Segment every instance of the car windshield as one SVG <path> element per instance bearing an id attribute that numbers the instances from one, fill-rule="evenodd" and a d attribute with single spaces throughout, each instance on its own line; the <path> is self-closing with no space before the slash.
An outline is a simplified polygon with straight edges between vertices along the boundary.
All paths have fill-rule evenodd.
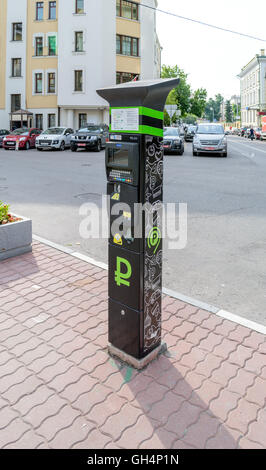
<path id="1" fill-rule="evenodd" d="M 28 135 L 29 129 L 23 128 L 25 129 L 17 129 L 10 133 L 12 134 L 9 135 Z"/>
<path id="2" fill-rule="evenodd" d="M 82 133 L 87 132 L 100 132 L 101 129 L 97 126 L 89 126 L 85 128 L 79 130 L 78 132 Z"/>
<path id="3" fill-rule="evenodd" d="M 219 125 L 200 125 L 197 130 L 197 134 L 224 134 L 224 130 L 223 126 Z"/>
<path id="4" fill-rule="evenodd" d="M 50 128 L 48 129 L 41 133 L 44 135 L 60 135 L 64 132 L 65 128 Z"/>
<path id="5" fill-rule="evenodd" d="M 165 128 L 164 131 L 164 136 L 179 136 L 179 130 L 176 128 Z"/>

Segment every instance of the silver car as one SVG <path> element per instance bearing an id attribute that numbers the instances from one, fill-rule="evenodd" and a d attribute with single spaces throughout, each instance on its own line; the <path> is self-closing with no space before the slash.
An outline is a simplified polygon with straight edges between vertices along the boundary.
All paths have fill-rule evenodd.
<path id="1" fill-rule="evenodd" d="M 227 157 L 227 138 L 226 138 L 223 125 L 218 123 L 203 123 L 198 125 L 193 141 L 193 156 L 197 156 L 202 153 L 206 153 L 217 154 L 223 157 Z"/>
<path id="2" fill-rule="evenodd" d="M 72 135 L 74 134 L 74 130 L 70 128 L 62 127 L 51 127 L 44 131 L 36 138 L 35 145 L 37 150 L 50 149 L 57 149 L 62 151 L 66 148 L 70 148 L 70 144 Z"/>

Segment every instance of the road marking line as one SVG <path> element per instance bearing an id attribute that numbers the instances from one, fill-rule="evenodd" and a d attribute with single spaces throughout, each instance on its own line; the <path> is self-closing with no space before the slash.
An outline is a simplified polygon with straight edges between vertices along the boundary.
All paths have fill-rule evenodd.
<path id="1" fill-rule="evenodd" d="M 256 148 L 258 147 L 251 146 L 247 144 L 239 143 L 238 141 L 238 143 L 231 141 L 230 142 L 231 144 L 242 145 L 243 147 L 253 149 L 251 150 L 256 151 L 266 154 L 266 151 Z"/>
<path id="2" fill-rule="evenodd" d="M 208 304 L 198 300 L 186 296 L 182 294 L 167 288 L 163 288 L 163 293 L 180 301 L 188 303 L 188 304 L 207 311 L 232 322 L 243 326 L 255 331 L 266 335 L 266 326 L 263 325 L 256 322 L 254 322 L 222 309 Z M 63 252 L 88 263 L 101 268 L 108 271 L 108 265 L 102 262 L 99 262 L 87 256 L 65 247 L 33 234 L 33 239 L 41 243 Z"/>

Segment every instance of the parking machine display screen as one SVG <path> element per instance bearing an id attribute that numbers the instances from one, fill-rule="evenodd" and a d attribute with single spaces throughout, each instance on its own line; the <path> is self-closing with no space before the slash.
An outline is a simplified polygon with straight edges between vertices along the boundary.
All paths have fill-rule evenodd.
<path id="1" fill-rule="evenodd" d="M 111 149 L 109 150 L 109 154 L 108 163 L 114 164 L 119 166 L 128 167 L 129 163 L 129 150 L 127 149 L 119 148 L 117 149 Z"/>

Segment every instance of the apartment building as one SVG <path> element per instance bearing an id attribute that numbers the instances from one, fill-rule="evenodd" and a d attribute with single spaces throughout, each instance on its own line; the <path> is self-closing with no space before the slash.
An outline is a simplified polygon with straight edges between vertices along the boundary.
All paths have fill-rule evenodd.
<path id="1" fill-rule="evenodd" d="M 266 113 L 266 58 L 265 51 L 263 48 L 246 66 L 242 68 L 241 72 L 238 76 L 240 80 L 241 104 L 241 115 L 242 125 L 250 127 L 251 126 L 256 127 L 261 125 L 261 116 Z"/>
<path id="2" fill-rule="evenodd" d="M 88 122 L 108 122 L 109 116 L 107 103 L 97 95 L 96 89 L 135 79 L 159 78 L 161 66 L 161 49 L 156 30 L 156 14 L 157 0 L 145 0 L 144 4 L 156 9 L 141 7 L 141 0 L 130 2 L 123 0 L 45 0 L 41 1 L 31 0 L 0 0 L 0 127 L 16 127 L 29 124 L 36 127 L 45 128 L 59 124 L 76 129 Z M 18 116 L 11 114 L 22 109 L 22 114 Z"/>

